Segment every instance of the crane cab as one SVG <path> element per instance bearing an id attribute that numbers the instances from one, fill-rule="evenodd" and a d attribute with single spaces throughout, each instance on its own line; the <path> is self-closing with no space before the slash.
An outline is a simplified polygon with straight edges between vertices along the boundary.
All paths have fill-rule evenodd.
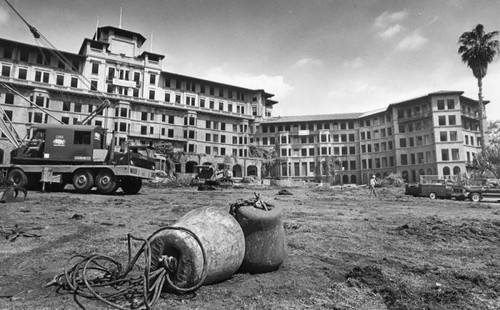
<path id="1" fill-rule="evenodd" d="M 79 125 L 63 125 L 41 124 L 31 127 L 32 138 L 25 144 L 13 151 L 12 162 L 17 164 L 34 163 L 65 163 L 70 164 L 96 162 L 104 162 L 107 154 L 105 139 L 105 131 L 101 126 Z"/>

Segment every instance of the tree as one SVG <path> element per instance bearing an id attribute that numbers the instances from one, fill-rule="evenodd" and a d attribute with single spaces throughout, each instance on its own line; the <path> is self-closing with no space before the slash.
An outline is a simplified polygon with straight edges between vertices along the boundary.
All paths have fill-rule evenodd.
<path id="1" fill-rule="evenodd" d="M 261 175 L 264 177 L 271 175 L 271 171 L 279 164 L 276 148 L 266 148 L 253 145 L 249 145 L 249 157 L 256 157 L 261 159 L 262 163 Z"/>
<path id="2" fill-rule="evenodd" d="M 162 142 L 155 145 L 155 152 L 158 154 L 163 155 L 166 157 L 167 167 L 166 172 L 170 175 L 174 174 L 175 172 L 175 163 L 179 161 L 180 156 L 183 155 L 179 152 L 176 152 L 173 147 L 173 145 L 169 142 Z"/>
<path id="3" fill-rule="evenodd" d="M 481 152 L 474 157 L 472 169 L 476 171 L 474 174 L 481 176 L 490 174 L 496 178 L 500 178 L 500 121 L 491 121 L 489 124 L 488 130 L 490 134 L 490 141 L 489 145 L 484 148 Z"/>
<path id="4" fill-rule="evenodd" d="M 489 140 L 491 144 L 500 144 L 500 120 L 495 120 L 497 121 L 490 121 L 488 125 L 489 133 Z"/>
<path id="5" fill-rule="evenodd" d="M 486 33 L 483 25 L 479 24 L 469 32 L 464 32 L 459 38 L 458 44 L 460 44 L 458 51 L 461 56 L 462 61 L 468 65 L 471 69 L 475 78 L 477 79 L 479 92 L 478 91 L 479 106 L 480 110 L 479 114 L 480 120 L 480 133 L 481 145 L 483 152 L 485 149 L 485 131 L 486 119 L 485 108 L 482 96 L 482 79 L 486 76 L 488 64 L 492 62 L 494 58 L 499 52 L 499 41 L 492 38 L 498 35 L 498 31 Z"/>

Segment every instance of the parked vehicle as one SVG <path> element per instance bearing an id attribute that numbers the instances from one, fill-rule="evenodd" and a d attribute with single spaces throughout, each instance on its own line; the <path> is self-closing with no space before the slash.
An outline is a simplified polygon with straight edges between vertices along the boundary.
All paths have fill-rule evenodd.
<path id="1" fill-rule="evenodd" d="M 486 186 L 477 186 L 473 185 L 463 187 L 465 188 L 467 192 L 467 196 L 470 200 L 474 202 L 478 202 L 484 199 L 493 199 L 500 200 L 500 188 L 498 185 L 494 185 L 491 183 L 484 183 L 486 184 L 490 184 Z"/>
<path id="2" fill-rule="evenodd" d="M 230 173 L 227 169 L 219 170 L 210 165 L 198 165 L 194 167 L 198 172 L 195 178 L 192 179 L 190 184 L 194 186 L 198 186 L 203 184 L 207 185 L 224 187 L 233 186 L 233 182 L 232 177 Z"/>
<path id="3" fill-rule="evenodd" d="M 407 184 L 405 188 L 405 194 L 408 195 L 427 197 L 431 199 L 449 199 L 454 198 L 457 200 L 463 200 L 467 198 L 467 191 L 461 186 L 455 185 L 450 182 L 446 182 L 442 181 L 444 182 L 426 183 L 425 184 L 419 183 Z"/>
<path id="4" fill-rule="evenodd" d="M 140 191 L 143 179 L 153 178 L 155 160 L 153 151 L 143 146 L 131 146 L 124 152 L 114 152 L 112 147 L 107 148 L 105 130 L 99 126 L 83 125 L 67 125 L 37 124 L 32 127 L 33 132 L 32 139 L 23 144 L 11 152 L 11 164 L 5 165 L 0 165 L 0 172 L 10 180 L 21 187 L 36 188 L 46 186 L 48 190 L 62 190 L 66 184 L 72 184 L 77 192 L 84 193 L 88 192 L 95 186 L 101 194 L 112 194 L 120 187 L 125 194 L 135 194 Z"/>

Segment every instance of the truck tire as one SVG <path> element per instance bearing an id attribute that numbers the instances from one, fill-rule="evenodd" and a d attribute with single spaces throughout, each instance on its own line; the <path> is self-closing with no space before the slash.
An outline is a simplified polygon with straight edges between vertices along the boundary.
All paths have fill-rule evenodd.
<path id="1" fill-rule="evenodd" d="M 97 174 L 95 184 L 100 194 L 111 194 L 115 192 L 117 190 L 118 186 L 116 178 L 113 172 L 109 170 L 102 170 Z"/>
<path id="2" fill-rule="evenodd" d="M 124 177 L 123 179 L 122 177 L 121 187 L 124 193 L 130 195 L 137 194 L 140 190 L 142 187 L 142 180 L 141 178 L 133 177 Z"/>
<path id="3" fill-rule="evenodd" d="M 28 181 L 27 175 L 24 172 L 24 171 L 18 168 L 13 168 L 15 169 L 10 170 L 7 175 L 7 179 L 11 181 L 16 185 L 19 187 L 26 188 Z"/>
<path id="4" fill-rule="evenodd" d="M 432 192 L 429 194 L 429 198 L 433 200 L 437 198 L 437 197 L 436 193 Z"/>
<path id="5" fill-rule="evenodd" d="M 72 183 L 75 189 L 78 193 L 85 193 L 89 192 L 94 185 L 94 178 L 92 174 L 89 170 L 85 169 L 81 170 L 77 170 L 77 171 L 73 173 Z"/>
<path id="6" fill-rule="evenodd" d="M 482 194 L 474 192 L 476 193 L 471 193 L 470 196 L 470 200 L 474 202 L 478 202 L 482 200 L 482 199 L 481 195 Z"/>

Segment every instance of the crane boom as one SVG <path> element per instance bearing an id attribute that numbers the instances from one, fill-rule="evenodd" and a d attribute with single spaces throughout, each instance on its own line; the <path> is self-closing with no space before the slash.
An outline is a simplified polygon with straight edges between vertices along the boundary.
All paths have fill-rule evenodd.
<path id="1" fill-rule="evenodd" d="M 0 130 L 15 147 L 18 148 L 20 147 L 22 139 L 20 138 L 18 133 L 15 129 L 10 119 L 6 114 L 3 108 L 0 105 Z"/>

